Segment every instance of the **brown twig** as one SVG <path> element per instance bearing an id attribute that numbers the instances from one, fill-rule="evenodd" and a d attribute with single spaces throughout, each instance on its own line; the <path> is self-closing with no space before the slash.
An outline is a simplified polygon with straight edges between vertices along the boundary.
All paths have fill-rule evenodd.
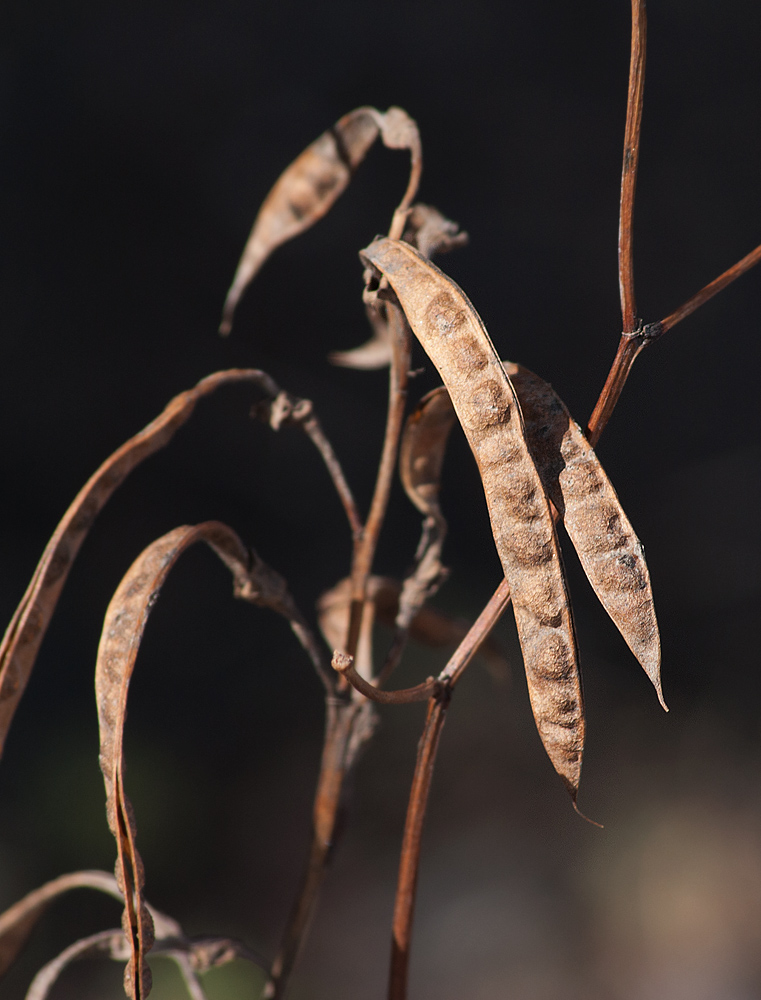
<path id="1" fill-rule="evenodd" d="M 301 886 L 288 919 L 284 936 L 262 996 L 268 1000 L 280 1000 L 283 996 L 308 928 L 333 849 L 336 821 L 341 803 L 346 774 L 352 766 L 361 747 L 371 735 L 373 728 L 371 706 L 364 700 L 360 703 L 340 698 L 328 698 L 324 745 L 313 811 L 313 827 L 308 861 Z"/>
<path id="2" fill-rule="evenodd" d="M 645 0 L 631 0 L 632 22 L 630 64 L 620 202 L 618 255 L 619 261 L 619 281 L 623 329 L 625 333 L 632 333 L 637 327 L 633 269 L 633 212 L 639 154 L 643 99 L 646 49 L 646 17 Z"/>
<path id="3" fill-rule="evenodd" d="M 635 359 L 643 349 L 697 309 L 761 260 L 761 244 L 660 322 L 644 325 L 637 321 L 633 279 L 632 222 L 640 142 L 646 47 L 646 17 L 645 0 L 632 0 L 632 26 L 630 68 L 621 191 L 618 252 L 619 262 L 619 279 L 623 333 L 610 371 L 588 424 L 587 435 L 592 445 L 596 444 L 618 401 Z"/>
<path id="4" fill-rule="evenodd" d="M 387 302 L 386 307 L 393 352 L 389 381 L 389 403 L 383 448 L 374 493 L 365 527 L 355 547 L 352 569 L 352 599 L 346 653 L 355 656 L 359 637 L 367 584 L 387 506 L 395 469 L 407 395 L 411 352 L 411 334 L 401 309 L 393 303 Z"/>
<path id="5" fill-rule="evenodd" d="M 427 718 L 419 746 L 407 813 L 401 855 L 393 925 L 391 965 L 388 996 L 390 1000 L 405 1000 L 408 974 L 410 946 L 423 826 L 436 756 L 451 692 L 448 684 L 443 686 L 439 694 L 429 701 Z"/>
<path id="6" fill-rule="evenodd" d="M 711 298 L 730 284 L 761 260 L 761 244 L 718 277 L 708 284 L 681 306 L 658 324 L 653 325 L 660 328 L 658 333 L 664 333 L 672 328 L 683 319 L 690 315 Z"/>
<path id="7" fill-rule="evenodd" d="M 703 288 L 672 313 L 659 322 L 641 325 L 631 333 L 622 335 L 617 352 L 602 391 L 588 423 L 587 435 L 592 445 L 596 444 L 617 403 L 635 360 L 642 350 L 697 310 L 701 306 L 761 261 L 761 244 Z"/>
<path id="8" fill-rule="evenodd" d="M 440 737 L 453 688 L 482 643 L 487 637 L 505 610 L 510 600 L 510 589 L 504 578 L 495 592 L 439 676 L 437 682 L 439 686 L 430 699 L 425 726 L 420 741 L 409 801 L 400 861 L 394 915 L 388 1000 L 405 1000 L 409 961 L 409 953 L 414 912 L 423 825 Z"/>
<path id="9" fill-rule="evenodd" d="M 431 677 L 421 684 L 410 688 L 393 691 L 382 690 L 367 681 L 354 669 L 354 657 L 335 650 L 332 661 L 333 669 L 339 673 L 362 695 L 372 701 L 382 704 L 404 704 L 425 701 L 438 693 L 442 686 L 442 682 Z"/>
<path id="10" fill-rule="evenodd" d="M 252 413 L 259 416 L 266 409 L 266 419 L 274 430 L 278 430 L 284 423 L 299 425 L 310 438 L 320 453 L 347 516 L 355 544 L 362 535 L 363 527 L 356 502 L 339 461 L 330 442 L 326 436 L 317 417 L 311 400 L 295 398 L 285 391 L 280 391 L 274 399 L 263 406 L 260 404 L 254 407 Z"/>
<path id="11" fill-rule="evenodd" d="M 510 588 L 506 579 L 503 579 L 490 599 L 438 677 L 439 682 L 446 682 L 453 688 L 481 645 L 486 640 L 506 609 L 511 599 Z"/>
<path id="12" fill-rule="evenodd" d="M 619 399 L 635 359 L 644 348 L 648 341 L 641 338 L 622 335 L 617 352 L 603 388 L 588 423 L 587 436 L 592 446 L 596 445 L 603 430 L 607 424 Z"/>

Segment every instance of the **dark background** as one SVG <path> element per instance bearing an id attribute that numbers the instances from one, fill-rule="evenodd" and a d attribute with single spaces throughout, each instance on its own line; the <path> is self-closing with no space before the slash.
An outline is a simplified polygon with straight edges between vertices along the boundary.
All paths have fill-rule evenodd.
<path id="1" fill-rule="evenodd" d="M 471 246 L 441 262 L 475 302 L 500 352 L 547 377 L 582 423 L 593 407 L 618 342 L 617 207 L 628 63 L 629 7 L 624 1 L 518 4 L 430 2 L 384 4 L 71 2 L 4 5 L 0 46 L 0 215 L 2 318 L 0 613 L 9 620 L 50 534 L 77 490 L 105 457 L 158 413 L 170 397 L 216 369 L 261 366 L 292 392 L 312 399 L 366 509 L 384 422 L 386 374 L 332 369 L 325 354 L 366 340 L 357 251 L 385 229 L 406 182 L 406 155 L 375 149 L 329 217 L 271 259 L 244 300 L 231 339 L 215 336 L 221 305 L 257 207 L 281 170 L 318 134 L 353 106 L 402 104 L 421 126 L 426 161 L 420 199 L 437 206 L 471 233 Z M 668 717 L 568 554 L 585 682 L 589 732 L 580 806 L 606 828 L 598 831 L 575 816 L 533 730 L 510 613 L 498 633 L 512 663 L 511 682 L 499 684 L 476 662 L 461 685 L 445 733 L 426 832 L 413 967 L 412 997 L 751 998 L 761 993 L 761 810 L 758 641 L 761 570 L 758 380 L 761 274 L 753 271 L 642 356 L 598 451 L 648 552 L 662 635 Z M 184 555 L 153 614 L 132 687 L 127 740 L 128 774 L 152 903 L 180 919 L 189 932 L 234 933 L 271 958 L 304 858 L 322 718 L 320 688 L 284 623 L 230 599 L 229 578 L 209 552 Z M 215 518 L 228 522 L 286 577 L 305 611 L 347 571 L 351 545 L 340 508 L 312 447 L 295 430 L 275 434 L 247 418 L 252 392 L 239 386 L 207 400 L 169 447 L 134 473 L 100 516 L 75 566 L 9 738 L 0 776 L 0 906 L 66 870 L 112 866 L 115 850 L 104 819 L 92 677 L 100 626 L 110 595 L 143 546 L 177 525 Z M 647 322 L 660 319 L 761 240 L 760 9 L 753 0 L 651 2 L 645 114 L 634 240 L 639 312 Z M 383 997 L 398 846 L 422 708 L 383 711 L 383 727 L 357 773 L 354 813 L 294 985 L 293 998 Z M 454 573 L 436 603 L 453 614 L 474 617 L 500 578 L 474 464 L 459 438 L 447 456 L 443 501 L 452 529 L 445 556 Z M 36 968 L 77 937 L 119 922 L 116 904 L 78 893 L 49 914 L 0 994 L 20 999 Z M 417 543 L 418 518 L 397 487 L 376 563 L 380 573 L 403 574 Z M 55 997 L 117 998 L 120 969 L 69 973 Z M 211 998 L 250 996 L 258 979 L 237 966 L 208 979 Z M 415 649 L 398 681 L 415 683 L 444 664 L 442 655 Z M 180 996 L 173 973 L 156 962 L 156 1000 Z M 415 396 L 437 383 L 429 369 L 412 388 Z"/>

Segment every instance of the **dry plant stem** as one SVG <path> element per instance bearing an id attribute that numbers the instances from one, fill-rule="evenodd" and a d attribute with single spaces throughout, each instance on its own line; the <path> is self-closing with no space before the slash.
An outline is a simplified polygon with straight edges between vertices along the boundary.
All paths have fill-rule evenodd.
<path id="1" fill-rule="evenodd" d="M 283 997 L 302 943 L 305 938 L 332 851 L 336 819 L 342 799 L 344 780 L 356 754 L 356 729 L 364 708 L 362 704 L 335 697 L 326 699 L 326 732 L 317 789 L 314 804 L 312 837 L 309 856 L 301 887 L 288 920 L 285 933 L 278 953 L 273 963 L 269 980 L 263 993 L 263 998 L 278 1000 Z"/>
<path id="2" fill-rule="evenodd" d="M 751 268 L 761 260 L 761 244 L 722 274 L 707 285 L 680 307 L 654 327 L 659 328 L 658 333 L 664 333 L 672 328 L 683 319 L 690 315 L 711 298 Z"/>
<path id="3" fill-rule="evenodd" d="M 339 461 L 317 418 L 310 409 L 310 414 L 302 422 L 303 428 L 317 448 L 321 455 L 346 513 L 355 543 L 362 536 L 363 528 L 362 523 L 355 500 L 344 474 Z"/>
<path id="4" fill-rule="evenodd" d="M 690 315 L 711 298 L 749 270 L 761 260 L 761 244 L 707 285 L 671 314 L 659 322 L 645 325 L 630 333 L 622 335 L 617 352 L 604 386 L 588 424 L 587 435 L 592 445 L 596 444 L 617 403 L 635 360 L 643 349 Z"/>
<path id="5" fill-rule="evenodd" d="M 389 383 L 389 403 L 383 448 L 373 498 L 365 527 L 355 547 L 352 569 L 352 600 L 346 650 L 349 655 L 355 656 L 360 632 L 368 576 L 370 574 L 380 532 L 385 515 L 395 470 L 406 402 L 411 353 L 411 333 L 401 310 L 394 303 L 384 303 L 387 313 L 393 351 Z"/>
<path id="6" fill-rule="evenodd" d="M 632 27 L 629 80 L 620 202 L 619 238 L 618 248 L 620 297 L 624 333 L 632 333 L 636 326 L 636 307 L 633 270 L 633 232 L 632 225 L 639 153 L 643 99 L 646 47 L 646 17 L 645 0 L 632 0 Z"/>
<path id="7" fill-rule="evenodd" d="M 459 646 L 438 678 L 439 682 L 446 682 L 451 689 L 455 686 L 481 645 L 487 638 L 507 608 L 511 598 L 510 588 L 507 580 L 503 579 Z"/>
<path id="8" fill-rule="evenodd" d="M 430 699 L 425 726 L 420 741 L 409 801 L 400 861 L 394 915 L 388 1000 L 405 1000 L 407 984 L 410 945 L 415 903 L 423 825 L 441 732 L 453 688 L 479 648 L 505 611 L 510 601 L 510 587 L 504 578 L 438 678 L 439 688 Z"/>
<path id="9" fill-rule="evenodd" d="M 424 701 L 437 694 L 441 688 L 441 682 L 430 677 L 423 683 L 414 687 L 393 691 L 381 690 L 368 682 L 353 668 L 353 657 L 336 650 L 332 662 L 333 668 L 350 682 L 357 692 L 372 701 L 382 704 L 403 704 Z"/>
<path id="10" fill-rule="evenodd" d="M 391 965 L 388 996 L 390 1000 L 405 1000 L 406 996 L 412 926 L 424 819 L 437 751 L 451 693 L 447 684 L 438 695 L 430 699 L 425 725 L 418 750 L 403 839 L 393 925 Z"/>
<path id="11" fill-rule="evenodd" d="M 629 82 L 620 205 L 619 240 L 619 278 L 623 331 L 616 356 L 587 428 L 587 435 L 592 445 L 596 444 L 618 401 L 634 361 L 643 348 L 691 314 L 703 304 L 761 260 L 761 244 L 660 322 L 641 326 L 637 322 L 633 275 L 632 222 L 639 152 L 643 98 L 646 48 L 646 13 L 645 0 L 632 0 L 632 29 Z"/>
<path id="12" fill-rule="evenodd" d="M 344 780 L 354 755 L 349 752 L 350 741 L 357 741 L 356 725 L 365 700 L 348 702 L 328 697 L 326 730 L 320 771 L 314 805 L 314 826 L 307 867 L 263 996 L 269 999 L 283 996 L 318 897 L 330 855 Z M 383 448 L 371 507 L 366 524 L 362 527 L 352 499 L 352 515 L 344 501 L 355 538 L 352 572 L 352 593 L 347 650 L 352 656 L 356 653 L 362 621 L 367 584 L 392 484 L 405 409 L 411 349 L 411 335 L 401 311 L 391 304 L 386 304 L 393 350 L 390 378 L 389 406 Z M 344 495 L 335 483 L 343 502 Z"/>
<path id="13" fill-rule="evenodd" d="M 628 337 L 622 334 L 617 352 L 603 388 L 588 423 L 587 436 L 593 447 L 596 445 L 604 428 L 607 424 L 619 399 L 635 359 L 648 342 L 640 337 Z"/>

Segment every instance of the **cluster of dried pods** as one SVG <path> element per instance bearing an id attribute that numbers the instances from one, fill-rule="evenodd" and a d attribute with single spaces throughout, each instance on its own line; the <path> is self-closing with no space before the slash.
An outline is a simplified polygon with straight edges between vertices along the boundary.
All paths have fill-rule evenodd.
<path id="1" fill-rule="evenodd" d="M 281 176 L 260 208 L 225 303 L 220 333 L 229 333 L 239 298 L 272 252 L 326 215 L 375 141 L 410 152 L 410 181 L 385 236 L 362 251 L 366 282 L 364 299 L 373 337 L 361 347 L 331 355 L 333 363 L 360 369 L 390 367 L 390 396 L 386 434 L 368 518 L 362 519 L 345 476 L 309 401 L 293 398 L 264 373 L 253 369 L 218 372 L 171 400 L 164 412 L 105 461 L 79 493 L 56 529 L 0 645 L 0 751 L 71 565 L 93 521 L 117 487 L 145 458 L 167 445 L 201 398 L 232 382 L 251 382 L 261 398 L 253 410 L 276 430 L 288 424 L 302 427 L 320 451 L 347 516 L 354 543 L 351 573 L 321 598 L 317 609 L 324 644 L 291 598 L 286 582 L 226 525 L 216 522 L 178 528 L 149 545 L 126 574 L 107 609 L 96 667 L 96 690 L 107 819 L 117 845 L 116 879 L 103 872 L 79 872 L 47 883 L 0 916 L 0 976 L 11 965 L 39 917 L 54 899 L 73 888 L 91 887 L 124 900 L 123 926 L 76 942 L 37 974 L 27 1000 L 44 1000 L 63 968 L 76 959 L 100 953 L 125 963 L 125 991 L 134 1000 L 143 1000 L 151 990 L 147 951 L 174 959 L 193 1000 L 206 996 L 198 973 L 238 957 L 265 964 L 242 944 L 225 938 L 189 939 L 176 922 L 148 906 L 132 808 L 124 788 L 123 736 L 129 684 L 149 612 L 178 557 L 197 540 L 207 543 L 232 572 L 235 596 L 273 610 L 286 617 L 326 688 L 325 745 L 314 806 L 312 843 L 304 877 L 263 995 L 282 997 L 324 876 L 345 779 L 375 727 L 374 703 L 429 702 L 410 799 L 394 919 L 390 989 L 391 1000 L 404 998 L 421 831 L 439 737 L 453 688 L 478 648 L 495 671 L 503 662 L 488 634 L 510 601 L 513 605 L 534 717 L 547 754 L 576 803 L 584 742 L 585 722 L 574 625 L 555 525 L 561 519 L 594 591 L 652 682 L 662 703 L 659 635 L 644 552 L 592 447 L 607 422 L 636 355 L 647 345 L 760 259 L 759 247 L 661 323 L 644 326 L 635 317 L 631 261 L 631 217 L 639 140 L 645 41 L 644 3 L 633 0 L 632 54 L 621 204 L 620 257 L 624 334 L 586 436 L 549 384 L 519 365 L 501 361 L 475 309 L 460 288 L 429 259 L 464 244 L 468 238 L 435 209 L 414 202 L 423 163 L 417 126 L 402 109 L 356 108 L 313 142 Z M 446 577 L 441 557 L 447 526 L 437 498 L 447 438 L 459 422 L 478 464 L 504 580 L 471 628 L 450 620 L 426 604 Z M 404 490 L 423 517 L 421 538 L 412 569 L 403 582 L 370 575 L 397 461 Z M 439 676 L 400 692 L 385 689 L 410 635 L 434 645 L 458 647 Z M 424 397 L 404 421 L 413 334 L 434 364 L 445 384 Z M 394 634 L 385 662 L 376 670 L 371 643 L 374 620 L 392 625 Z"/>

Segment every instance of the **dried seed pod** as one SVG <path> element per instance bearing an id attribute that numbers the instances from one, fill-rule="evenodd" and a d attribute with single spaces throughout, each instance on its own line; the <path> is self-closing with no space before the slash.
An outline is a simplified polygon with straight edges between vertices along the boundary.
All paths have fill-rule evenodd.
<path id="1" fill-rule="evenodd" d="M 547 494 L 559 513 L 594 591 L 652 682 L 664 708 L 660 671 L 661 650 L 649 575 L 642 547 L 605 472 L 581 429 L 572 419 L 566 407 L 548 383 L 522 366 L 505 362 L 505 367 L 516 389 L 523 414 L 529 446 Z"/>
<path id="2" fill-rule="evenodd" d="M 405 313 L 411 327 L 441 375 L 479 467 L 497 549 L 511 591 L 532 706 L 539 733 L 552 762 L 574 799 L 578 790 L 585 726 L 575 635 L 562 564 L 549 505 L 527 444 L 521 414 L 515 392 L 478 314 L 460 288 L 412 247 L 399 241 L 379 239 L 361 253 L 362 261 L 385 276 Z"/>
<path id="3" fill-rule="evenodd" d="M 189 939 L 177 921 L 146 903 L 155 927 L 156 941 L 152 953 L 165 956 L 175 962 L 193 1000 L 207 1000 L 198 973 L 238 958 L 246 959 L 264 968 L 265 962 L 243 944 L 230 938 L 199 938 Z M 83 870 L 61 876 L 33 891 L 0 915 L 0 978 L 5 974 L 21 949 L 34 926 L 50 905 L 63 895 L 74 889 L 92 888 L 123 902 L 123 895 L 113 874 L 96 870 Z M 94 934 L 76 941 L 38 971 L 26 993 L 26 1000 L 47 1000 L 58 979 L 70 964 L 83 958 L 106 957 L 116 961 L 127 962 L 130 956 L 130 948 L 123 930 L 113 929 Z"/>
<path id="4" fill-rule="evenodd" d="M 412 163 L 407 191 L 395 213 L 392 228 L 400 236 L 419 181 L 422 164 L 421 143 L 416 123 L 401 109 L 393 107 L 383 114 L 373 107 L 360 107 L 348 113 L 304 150 L 278 179 L 259 210 L 224 304 L 220 333 L 226 335 L 230 332 L 236 307 L 243 293 L 272 252 L 279 246 L 307 230 L 326 214 L 348 185 L 355 171 L 379 135 L 388 149 L 410 149 Z"/>
<path id="5" fill-rule="evenodd" d="M 663 707 L 667 709 L 662 694 L 660 670 L 660 642 L 649 574 L 642 547 L 606 474 L 587 439 L 549 383 L 522 366 L 504 360 L 503 365 L 516 391 L 523 416 L 528 444 L 546 493 L 558 511 L 594 591 L 653 684 Z M 447 405 L 454 414 L 446 389 L 442 386 L 440 404 L 443 413 Z"/>
<path id="6" fill-rule="evenodd" d="M 182 526 L 152 543 L 136 560 L 121 582 L 107 609 L 98 652 L 95 682 L 100 735 L 100 762 L 106 790 L 106 810 L 109 827 L 117 842 L 118 856 L 116 871 L 118 885 L 124 897 L 123 929 L 130 946 L 131 955 L 125 970 L 125 991 L 134 1000 L 144 1000 L 150 989 L 150 972 L 146 963 L 146 954 L 153 942 L 153 922 L 143 897 L 144 869 L 136 844 L 136 826 L 131 804 L 125 793 L 123 740 L 129 685 L 148 616 L 170 571 L 181 554 L 195 542 L 205 541 L 232 572 L 236 597 L 280 610 L 289 600 L 284 581 L 261 561 L 254 558 L 231 528 L 218 522 L 207 522 L 196 526 Z"/>
<path id="7" fill-rule="evenodd" d="M 39 649 L 74 560 L 92 524 L 113 493 L 132 471 L 148 457 L 167 445 L 177 431 L 191 416 L 199 400 L 224 385 L 241 381 L 254 382 L 271 398 L 279 392 L 278 385 L 265 373 L 255 369 L 234 369 L 216 373 L 203 379 L 192 389 L 178 395 L 169 402 L 162 413 L 109 457 L 85 484 L 66 512 L 48 543 L 27 589 L 7 629 L 0 646 L 0 754 L 17 706 L 27 683 Z"/>

